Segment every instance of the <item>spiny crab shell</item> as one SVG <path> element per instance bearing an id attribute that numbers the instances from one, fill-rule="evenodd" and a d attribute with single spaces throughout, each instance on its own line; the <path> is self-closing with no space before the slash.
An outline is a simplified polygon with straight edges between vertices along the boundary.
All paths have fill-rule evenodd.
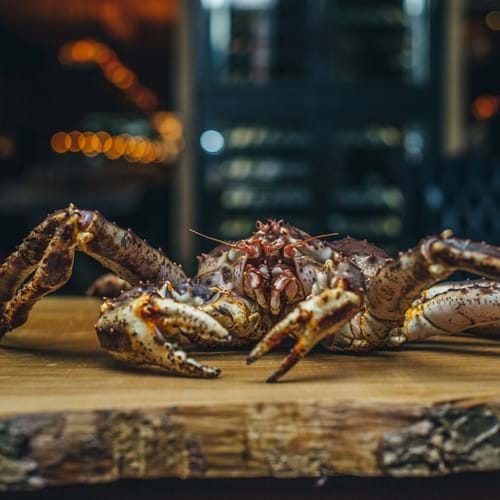
<path id="1" fill-rule="evenodd" d="M 333 242 L 326 241 L 317 236 L 312 237 L 307 233 L 281 220 L 269 219 L 265 222 L 257 221 L 256 230 L 249 238 L 219 245 L 209 252 L 198 257 L 199 267 L 195 281 L 207 287 L 217 287 L 229 290 L 256 301 L 264 310 L 269 312 L 274 316 L 279 316 L 288 310 L 287 306 L 301 301 L 307 296 L 325 288 L 327 276 L 324 270 L 324 261 L 331 260 L 336 263 L 343 263 L 360 271 L 359 282 L 362 287 L 375 273 L 382 263 L 387 262 L 388 258 L 384 252 L 366 241 L 355 240 L 349 237 Z"/>

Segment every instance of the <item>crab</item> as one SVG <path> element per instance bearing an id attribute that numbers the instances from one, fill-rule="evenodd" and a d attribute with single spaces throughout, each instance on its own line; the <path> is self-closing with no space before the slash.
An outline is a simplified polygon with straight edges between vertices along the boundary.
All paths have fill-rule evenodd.
<path id="1" fill-rule="evenodd" d="M 210 253 L 200 255 L 198 273 L 191 279 L 160 250 L 154 249 L 129 230 L 120 229 L 96 211 L 83 210 L 71 205 L 48 216 L 24 240 L 0 267 L 0 336 L 26 322 L 33 305 L 45 295 L 62 287 L 70 277 L 76 249 L 90 255 L 119 277 L 128 289 L 117 297 L 104 299 L 95 329 L 101 346 L 113 356 L 126 362 L 160 367 L 173 374 L 209 378 L 219 376 L 220 370 L 203 364 L 187 355 L 180 342 L 184 339 L 208 348 L 252 347 L 247 362 L 252 363 L 289 337 L 293 343 L 290 352 L 267 382 L 276 382 L 320 342 L 327 350 L 364 352 L 387 346 L 402 346 L 407 342 L 437 335 L 494 330 L 500 327 L 500 247 L 454 237 L 450 230 L 424 238 L 413 248 L 392 259 L 373 244 L 348 237 L 332 241 L 324 239 L 329 235 L 313 236 L 281 220 L 257 222 L 256 231 L 248 238 L 232 242 L 213 239 L 219 243 Z M 467 271 L 483 278 L 464 282 L 442 282 L 457 270 Z"/>

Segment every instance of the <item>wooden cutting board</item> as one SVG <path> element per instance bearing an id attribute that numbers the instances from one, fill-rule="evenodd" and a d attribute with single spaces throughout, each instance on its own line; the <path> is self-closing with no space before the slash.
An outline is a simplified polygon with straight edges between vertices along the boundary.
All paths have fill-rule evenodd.
<path id="1" fill-rule="evenodd" d="M 160 371 L 134 368 L 119 363 L 100 349 L 92 327 L 98 315 L 98 302 L 88 298 L 47 298 L 37 306 L 27 325 L 5 336 L 0 349 L 0 489 L 28 489 L 53 484 L 108 481 L 126 477 L 316 477 L 329 475 L 422 476 L 467 471 L 500 470 L 500 340 L 469 337 L 441 338 L 412 345 L 401 351 L 387 350 L 366 355 L 341 355 L 315 351 L 278 384 L 263 383 L 286 352 L 274 352 L 248 368 L 245 364 L 246 352 L 194 352 L 195 358 L 223 369 L 219 379 L 203 380 L 172 377 Z"/>

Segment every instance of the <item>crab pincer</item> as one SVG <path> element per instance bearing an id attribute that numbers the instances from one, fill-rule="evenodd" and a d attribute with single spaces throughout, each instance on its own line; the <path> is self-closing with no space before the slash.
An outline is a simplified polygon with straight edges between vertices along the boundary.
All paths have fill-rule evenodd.
<path id="1" fill-rule="evenodd" d="M 290 313 L 270 330 L 251 352 L 247 359 L 247 364 L 251 364 L 282 342 L 285 337 L 291 335 L 298 339 L 278 369 L 266 380 L 270 383 L 275 382 L 285 374 L 317 344 L 326 337 L 335 333 L 355 316 L 360 310 L 363 304 L 363 297 L 361 289 L 356 281 L 357 276 L 352 276 L 352 270 L 343 264 L 334 270 L 327 262 L 325 268 L 328 283 L 331 288 L 327 288 L 297 305 Z"/>
<path id="2" fill-rule="evenodd" d="M 161 295 L 156 288 L 150 289 L 139 287 L 123 294 L 118 299 L 108 299 L 101 305 L 101 315 L 96 325 L 96 331 L 102 347 L 114 357 L 127 362 L 142 365 L 158 366 L 174 374 L 206 378 L 212 378 L 219 375 L 221 369 L 206 366 L 189 356 L 178 345 L 181 335 L 193 341 L 209 341 L 213 344 L 226 345 L 231 341 L 231 337 L 225 328 L 207 314 L 192 306 Z"/>

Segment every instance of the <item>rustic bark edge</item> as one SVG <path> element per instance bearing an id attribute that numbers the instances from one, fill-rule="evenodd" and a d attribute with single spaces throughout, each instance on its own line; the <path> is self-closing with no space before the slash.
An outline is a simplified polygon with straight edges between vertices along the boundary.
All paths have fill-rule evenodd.
<path id="1" fill-rule="evenodd" d="M 62 484 L 107 482 L 125 478 L 180 478 L 317 477 L 338 475 L 420 477 L 460 472 L 500 470 L 500 398 L 487 401 L 457 401 L 427 406 L 381 402 L 359 403 L 297 402 L 228 405 L 171 407 L 131 410 L 106 410 L 9 415 L 0 419 L 0 490 L 24 490 Z"/>

